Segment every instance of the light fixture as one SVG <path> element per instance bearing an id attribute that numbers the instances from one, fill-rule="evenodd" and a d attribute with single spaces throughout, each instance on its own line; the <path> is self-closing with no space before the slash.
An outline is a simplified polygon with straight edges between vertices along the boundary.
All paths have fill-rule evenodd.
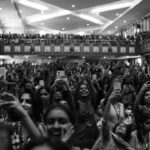
<path id="1" fill-rule="evenodd" d="M 1 11 L 3 9 L 1 8 L 0 8 Z"/>
<path id="2" fill-rule="evenodd" d="M 125 23 L 126 23 L 126 20 L 122 21 Z"/>
<path id="3" fill-rule="evenodd" d="M 87 26 L 90 26 L 90 24 L 87 24 Z"/>
<path id="4" fill-rule="evenodd" d="M 118 26 L 115 26 L 116 29 L 118 29 Z"/>
<path id="5" fill-rule="evenodd" d="M 65 19 L 69 20 L 71 18 L 68 17 Z"/>
<path id="6" fill-rule="evenodd" d="M 95 9 L 92 10 L 92 13 L 103 12 L 114 10 L 120 9 L 128 7 L 131 7 L 133 5 L 134 1 L 116 1 L 118 2 L 108 3 L 110 4 L 105 4 L 95 8 Z"/>
<path id="7" fill-rule="evenodd" d="M 29 24 L 40 21 L 50 19 L 57 17 L 58 17 L 70 14 L 71 12 L 72 11 L 65 10 L 61 10 L 57 12 L 52 14 L 40 14 L 31 16 L 26 18 L 27 23 Z"/>
<path id="8" fill-rule="evenodd" d="M 74 6 L 76 5 L 72 4 L 72 8 L 76 7 Z"/>
<path id="9" fill-rule="evenodd" d="M 50 59 L 51 59 L 51 56 L 47 57 Z"/>
<path id="10" fill-rule="evenodd" d="M 65 30 L 65 28 L 62 28 L 62 30 Z"/>
<path id="11" fill-rule="evenodd" d="M 85 56 L 81 57 L 84 59 L 85 59 Z"/>
<path id="12" fill-rule="evenodd" d="M 119 16 L 119 13 L 116 13 L 116 16 Z"/>
<path id="13" fill-rule="evenodd" d="M 104 23 L 100 20 L 92 16 L 87 15 L 83 14 L 80 14 L 79 17 L 86 20 L 90 21 L 97 24 L 102 24 Z"/>
<path id="14" fill-rule="evenodd" d="M 23 5 L 33 8 L 39 10 L 47 10 L 50 9 L 46 6 L 42 4 L 35 2 L 34 2 L 27 0 L 18 0 L 20 1 L 16 1 Z"/>

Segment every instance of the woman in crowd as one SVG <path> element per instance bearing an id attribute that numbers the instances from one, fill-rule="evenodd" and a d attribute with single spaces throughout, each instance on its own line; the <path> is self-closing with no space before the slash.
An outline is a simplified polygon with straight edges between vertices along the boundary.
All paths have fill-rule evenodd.
<path id="1" fill-rule="evenodd" d="M 103 117 L 102 122 L 102 132 L 100 136 L 93 147 L 92 150 L 126 150 L 133 150 L 129 143 L 131 139 L 131 126 L 126 124 L 125 122 L 121 121 L 121 120 L 115 123 L 113 128 L 112 128 L 110 120 L 110 112 L 111 114 L 110 107 L 112 102 L 114 101 L 115 97 L 119 96 L 119 94 L 114 91 L 113 94 L 113 96 L 109 97 L 108 101 L 105 108 Z"/>
<path id="2" fill-rule="evenodd" d="M 84 75 L 84 80 L 81 80 L 76 89 L 75 96 L 76 113 L 76 117 L 77 121 L 75 125 L 74 141 L 73 142 L 74 146 L 81 148 L 85 148 L 90 149 L 93 145 L 99 134 L 98 129 L 96 125 L 95 116 L 95 110 L 94 110 L 96 99 L 96 93 L 94 88 L 91 82 L 90 78 L 88 74 Z"/>
<path id="3" fill-rule="evenodd" d="M 135 119 L 138 119 L 139 117 L 138 115 L 141 113 L 146 112 L 150 112 L 150 84 L 148 80 L 141 88 L 139 92 L 134 105 L 134 109 Z"/>
<path id="4" fill-rule="evenodd" d="M 61 79 L 56 79 L 54 83 L 51 88 L 50 97 L 50 104 L 61 103 L 66 105 L 74 112 L 75 112 L 74 105 L 74 103 L 72 95 L 68 84 L 67 81 L 66 81 L 62 78 L 63 79 L 59 78 Z"/>
<path id="5" fill-rule="evenodd" d="M 138 123 L 136 118 L 136 130 L 132 132 L 132 139 L 131 143 L 132 147 L 136 150 L 149 150 L 150 146 L 150 136 L 149 138 L 150 132 L 150 113 L 148 112 L 141 112 L 143 113 L 139 114 Z"/>
<path id="6" fill-rule="evenodd" d="M 132 146 L 137 150 L 148 150 L 150 147 L 149 148 L 150 142 L 150 137 L 149 139 L 150 129 L 150 84 L 148 80 L 141 88 L 138 94 L 137 98 L 135 102 L 134 109 L 134 113 L 136 125 L 136 129 L 132 134 Z"/>
<path id="7" fill-rule="evenodd" d="M 28 142 L 29 138 L 36 138 L 41 136 L 40 133 L 35 125 L 31 119 L 29 115 L 30 113 L 31 108 L 26 105 L 21 104 L 17 98 L 11 94 L 7 93 L 3 93 L 1 97 L 1 100 L 0 107 L 8 111 L 8 114 L 13 114 L 13 116 L 16 116 L 12 119 L 20 119 L 21 123 L 16 121 L 16 124 L 10 123 L 9 123 L 11 128 L 12 126 L 13 130 L 12 137 L 12 141 L 13 149 L 16 150 L 20 149 L 22 147 Z M 29 106 L 32 104 L 28 104 Z M 7 121 L 6 123 L 8 123 Z M 23 100 L 23 97 L 22 98 Z M 25 98 L 24 99 L 25 101 Z"/>
<path id="8" fill-rule="evenodd" d="M 113 128 L 115 124 L 121 121 L 125 118 L 124 110 L 124 106 L 121 102 L 121 83 L 117 77 L 113 82 L 113 83 L 110 88 L 108 92 L 105 97 L 104 102 L 104 109 L 106 105 L 109 101 L 109 113 L 110 111 L 109 116 L 109 120 L 112 125 Z M 117 85 L 115 84 L 120 84 L 118 85 L 120 86 L 116 87 Z M 118 93 L 117 97 L 116 94 L 116 93 Z M 112 99 L 110 102 L 109 99 Z"/>
<path id="9" fill-rule="evenodd" d="M 62 104 L 54 104 L 56 105 L 52 105 L 47 111 L 44 116 L 44 121 L 45 125 L 43 129 L 45 130 L 43 130 L 46 134 L 46 136 L 48 136 L 52 138 L 56 138 L 61 140 L 63 142 L 67 143 L 70 148 L 72 148 L 72 138 L 71 138 L 74 131 L 74 130 L 73 126 L 75 122 L 75 118 L 74 115 L 69 108 Z"/>
<path id="10" fill-rule="evenodd" d="M 50 97 L 49 92 L 50 90 L 44 86 L 42 86 L 42 88 L 41 86 L 37 92 L 38 94 L 38 98 L 40 99 L 42 111 L 44 111 L 41 113 L 45 113 L 46 109 L 48 109 L 49 105 L 49 101 Z"/>

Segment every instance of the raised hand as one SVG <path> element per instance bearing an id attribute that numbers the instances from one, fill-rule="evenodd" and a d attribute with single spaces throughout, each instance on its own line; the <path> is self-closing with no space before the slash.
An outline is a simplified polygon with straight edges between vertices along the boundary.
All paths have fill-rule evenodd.
<path id="1" fill-rule="evenodd" d="M 70 141 L 69 140 L 74 132 L 74 128 L 72 124 L 71 123 L 69 124 L 68 125 L 65 130 L 62 130 L 62 133 L 61 140 L 64 142 Z"/>

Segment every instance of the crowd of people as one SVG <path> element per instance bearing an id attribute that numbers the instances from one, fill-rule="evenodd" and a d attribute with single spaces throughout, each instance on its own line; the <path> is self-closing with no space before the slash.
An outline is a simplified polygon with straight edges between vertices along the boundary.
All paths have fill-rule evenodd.
<path id="1" fill-rule="evenodd" d="M 34 67 L 30 62 L 24 62 L 21 64 L 15 64 L 3 65 L 6 69 L 6 76 L 0 76 L 0 150 L 150 150 L 150 140 L 149 136 L 150 130 L 150 77 L 148 71 L 148 66 L 145 62 L 141 67 L 139 64 L 134 64 L 126 65 L 125 62 L 120 60 L 114 61 L 101 60 L 97 62 L 74 63 L 70 62 L 62 62 L 58 60 L 49 64 L 42 64 Z"/>
<path id="2" fill-rule="evenodd" d="M 72 44 L 70 43 L 79 44 L 83 43 L 88 44 L 105 44 L 118 45 L 135 44 L 136 40 L 134 36 L 129 36 L 126 38 L 122 37 L 124 36 L 108 35 L 101 35 L 97 34 L 85 35 L 64 34 L 47 34 L 43 35 L 37 34 L 13 34 L 9 33 L 11 34 L 1 34 L 0 37 L 0 41 L 4 43 L 11 44 L 9 43 L 23 44 L 21 43 L 29 44 L 33 43 L 38 44 L 42 43 L 49 44 Z"/>

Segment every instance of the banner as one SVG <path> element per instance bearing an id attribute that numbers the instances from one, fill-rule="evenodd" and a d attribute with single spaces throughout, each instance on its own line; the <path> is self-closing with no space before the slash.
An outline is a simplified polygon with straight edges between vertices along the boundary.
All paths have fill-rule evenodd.
<path id="1" fill-rule="evenodd" d="M 54 46 L 54 52 L 59 53 L 61 52 L 61 46 Z"/>
<path id="2" fill-rule="evenodd" d="M 51 46 L 45 46 L 44 48 L 44 52 L 49 53 L 47 52 L 51 52 Z"/>
<path id="3" fill-rule="evenodd" d="M 7 52 L 5 53 L 10 52 L 11 52 L 11 46 L 4 46 L 4 52 Z"/>
<path id="4" fill-rule="evenodd" d="M 93 53 L 99 53 L 99 46 L 93 46 Z"/>
<path id="5" fill-rule="evenodd" d="M 135 53 L 135 47 L 129 47 L 129 53 Z"/>
<path id="6" fill-rule="evenodd" d="M 34 48 L 34 52 L 38 52 L 37 53 L 41 52 L 41 46 L 35 46 Z"/>
<path id="7" fill-rule="evenodd" d="M 31 46 L 24 46 L 24 52 L 31 52 Z"/>
<path id="8" fill-rule="evenodd" d="M 64 46 L 64 53 L 69 53 L 70 51 L 70 46 L 68 45 L 69 46 Z"/>
<path id="9" fill-rule="evenodd" d="M 21 51 L 21 46 L 17 45 L 18 46 L 14 46 L 14 52 L 20 53 Z"/>
<path id="10" fill-rule="evenodd" d="M 103 48 L 102 46 L 102 53 L 108 53 L 108 46 L 104 46 Z"/>
<path id="11" fill-rule="evenodd" d="M 80 53 L 81 51 L 80 50 L 80 46 L 79 45 L 75 45 L 74 48 L 74 52 L 76 53 Z"/>
<path id="12" fill-rule="evenodd" d="M 117 47 L 115 46 L 110 47 L 112 48 L 112 53 L 117 53 Z"/>
<path id="13" fill-rule="evenodd" d="M 90 46 L 88 45 L 89 46 L 84 46 L 84 53 L 90 53 Z"/>
<path id="14" fill-rule="evenodd" d="M 120 47 L 120 53 L 126 53 L 126 47 Z"/>

